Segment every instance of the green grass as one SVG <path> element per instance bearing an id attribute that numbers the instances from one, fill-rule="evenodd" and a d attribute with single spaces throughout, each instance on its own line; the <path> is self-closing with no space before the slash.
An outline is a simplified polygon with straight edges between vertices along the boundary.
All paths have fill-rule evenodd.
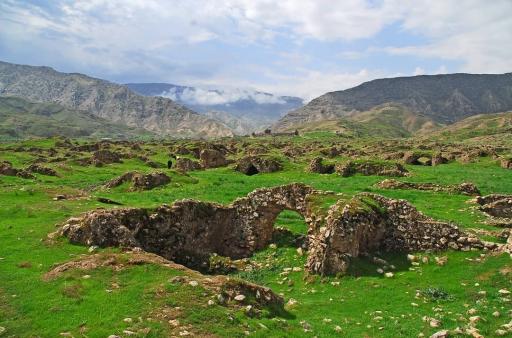
<path id="1" fill-rule="evenodd" d="M 267 187 L 300 181 L 321 190 L 329 190 L 343 195 L 321 195 L 312 202 L 319 212 L 325 211 L 335 202 L 365 191 L 408 200 L 424 213 L 437 219 L 452 221 L 467 229 L 496 230 L 484 224 L 485 216 L 472 208 L 467 196 L 411 190 L 379 190 L 374 185 L 384 177 L 356 175 L 352 177 L 306 173 L 304 169 L 314 153 L 294 161 L 284 158 L 277 148 L 270 153 L 283 159 L 284 171 L 247 177 L 229 167 L 192 172 L 186 175 L 164 169 L 171 177 L 171 184 L 150 191 L 128 192 L 124 186 L 109 190 L 100 188 L 103 183 L 129 170 L 154 171 L 138 159 L 126 159 L 121 163 L 101 167 L 81 167 L 71 161 L 47 164 L 59 172 L 59 178 L 37 175 L 38 181 L 0 175 L 0 305 L 0 325 L 7 329 L 7 336 L 29 336 L 54 337 L 65 331 L 79 337 L 81 330 L 89 337 L 105 337 L 111 334 L 122 334 L 125 329 L 141 330 L 138 336 L 159 337 L 178 333 L 163 320 L 158 320 L 155 311 L 180 308 L 178 317 L 182 325 L 189 325 L 192 333 L 241 338 L 248 330 L 253 337 L 337 337 L 415 337 L 421 332 L 427 336 L 437 331 L 422 320 L 423 316 L 440 317 L 443 328 L 451 329 L 466 324 L 458 319 L 473 307 L 485 320 L 477 325 L 484 336 L 491 336 L 498 327 L 509 320 L 510 303 L 503 303 L 496 293 L 500 288 L 511 288 L 511 275 L 499 271 L 512 266 L 509 256 L 492 256 L 478 262 L 480 252 L 447 252 L 448 264 L 441 267 L 431 263 L 412 268 L 402 253 L 381 256 L 396 266 L 395 278 L 385 278 L 376 272 L 377 266 L 367 259 L 354 259 L 350 274 L 342 278 L 305 277 L 303 270 L 282 275 L 285 268 L 302 267 L 307 255 L 300 256 L 289 241 L 284 240 L 255 254 L 250 261 L 262 267 L 232 275 L 270 287 L 288 301 L 295 298 L 297 305 L 287 307 L 287 312 L 274 316 L 265 311 L 260 317 L 247 316 L 243 309 L 205 304 L 212 296 L 207 290 L 169 283 L 177 271 L 152 265 L 133 266 L 119 271 L 105 268 L 84 272 L 72 271 L 53 281 L 43 281 L 41 277 L 55 265 L 88 253 L 86 247 L 69 244 L 64 238 L 52 244 L 43 239 L 67 218 L 98 207 L 113 208 L 96 201 L 95 197 L 106 197 L 132 207 L 154 207 L 185 198 L 190 198 L 227 204 L 259 187 Z M 512 171 L 500 168 L 492 159 L 483 159 L 476 163 L 466 164 L 452 163 L 436 167 L 406 166 L 412 175 L 400 180 L 446 184 L 457 184 L 466 181 L 474 182 L 483 193 L 512 193 Z M 276 225 L 286 227 L 296 235 L 307 233 L 306 224 L 299 214 L 285 210 L 278 217 Z M 14 152 L 5 148 L 20 144 L 2 144 L 0 160 L 10 160 L 17 168 L 26 166 L 39 152 Z M 295 143 L 322 142 L 329 146 L 333 134 L 312 134 L 290 140 Z M 155 152 L 149 158 L 165 164 L 169 150 L 165 144 L 143 145 Z M 29 140 L 24 147 L 52 148 L 56 140 Z M 445 299 L 433 299 L 426 290 L 441 290 L 450 296 Z M 52 200 L 56 194 L 66 194 L 73 198 L 61 201 Z M 503 316 L 496 319 L 490 314 L 497 309 Z M 272 141 L 248 139 L 254 144 Z M 134 323 L 128 324 L 122 320 L 133 317 Z M 486 297 L 479 295 L 478 291 L 487 291 Z M 100 252 L 119 252 L 115 248 Z M 310 327 L 312 332 L 305 332 L 303 327 Z M 334 331 L 338 325 L 342 332 Z"/>

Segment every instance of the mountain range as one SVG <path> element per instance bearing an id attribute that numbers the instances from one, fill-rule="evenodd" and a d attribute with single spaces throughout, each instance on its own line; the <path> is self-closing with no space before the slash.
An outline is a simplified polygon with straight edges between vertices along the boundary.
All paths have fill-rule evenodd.
<path id="1" fill-rule="evenodd" d="M 62 73 L 48 67 L 19 65 L 0 61 L 0 138 L 18 138 L 60 135 L 70 136 L 132 138 L 138 136 L 185 138 L 214 138 L 248 134 L 272 125 L 272 131 L 334 131 L 352 137 L 407 137 L 426 134 L 447 137 L 452 129 L 471 136 L 473 128 L 477 128 L 481 134 L 487 131 L 497 134 L 508 132 L 510 123 L 509 114 L 504 117 L 500 113 L 512 111 L 512 73 L 500 74 L 451 74 L 390 78 L 374 80 L 346 90 L 327 93 L 302 106 L 302 100 L 296 97 L 275 95 L 247 89 L 206 89 L 161 83 L 133 83 L 122 85 L 76 73 Z"/>
<path id="2" fill-rule="evenodd" d="M 237 134 L 246 134 L 264 129 L 277 121 L 288 112 L 303 106 L 303 101 L 300 97 L 281 96 L 249 89 L 233 88 L 207 89 L 163 83 L 129 83 L 125 85 L 135 92 L 147 96 L 157 96 L 166 97 L 193 110 L 225 124 Z"/>
<path id="3" fill-rule="evenodd" d="M 273 126 L 273 130 L 288 131 L 296 129 L 309 129 L 313 126 L 320 124 L 326 125 L 330 122 L 329 128 L 334 130 L 338 127 L 336 123 L 343 123 L 347 121 L 360 120 L 364 116 L 376 116 L 381 111 L 390 111 L 379 109 L 384 105 L 399 107 L 401 114 L 407 113 L 409 117 L 414 115 L 431 125 L 440 124 L 450 124 L 474 115 L 495 113 L 507 111 L 512 109 L 512 73 L 500 74 L 460 74 L 428 75 L 380 79 L 367 82 L 356 87 L 341 91 L 330 92 L 313 100 L 306 105 L 287 114 Z M 422 128 L 422 124 L 414 124 L 406 128 L 408 132 L 413 133 Z"/>
<path id="4" fill-rule="evenodd" d="M 137 94 L 126 86 L 76 73 L 62 73 L 48 67 L 37 67 L 0 62 L 0 96 L 14 96 L 38 103 L 56 103 L 66 108 L 90 112 L 96 116 L 114 123 L 134 128 L 140 128 L 161 136 L 184 137 L 214 137 L 233 136 L 232 130 L 224 124 L 193 111 L 176 103 L 170 99 L 161 97 L 149 97 Z"/>

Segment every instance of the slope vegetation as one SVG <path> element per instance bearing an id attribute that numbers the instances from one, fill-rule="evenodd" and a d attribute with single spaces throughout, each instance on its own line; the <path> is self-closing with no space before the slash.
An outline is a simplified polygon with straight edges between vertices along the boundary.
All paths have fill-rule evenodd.
<path id="1" fill-rule="evenodd" d="M 20 138 L 62 136 L 69 137 L 87 137 L 100 138 L 104 137 L 115 138 L 132 138 L 140 136 L 148 136 L 155 135 L 143 129 L 133 128 L 113 123 L 85 111 L 73 110 L 54 103 L 33 103 L 21 98 L 13 97 L 0 97 L 0 139 L 15 139 Z"/>

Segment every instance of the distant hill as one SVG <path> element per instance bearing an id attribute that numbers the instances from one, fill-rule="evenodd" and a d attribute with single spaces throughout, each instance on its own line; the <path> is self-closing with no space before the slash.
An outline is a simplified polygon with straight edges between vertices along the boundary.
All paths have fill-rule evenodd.
<path id="1" fill-rule="evenodd" d="M 473 115 L 494 113 L 512 110 L 512 72 L 500 75 L 486 74 L 479 75 L 467 74 L 428 75 L 373 80 L 350 89 L 328 93 L 313 100 L 303 107 L 288 113 L 272 127 L 276 130 L 291 130 L 307 124 L 353 116 L 361 112 L 369 111 L 378 106 L 385 104 L 399 104 L 411 113 L 428 118 L 435 122 L 443 124 L 450 124 Z"/>
<path id="2" fill-rule="evenodd" d="M 439 129 L 441 125 L 426 117 L 412 113 L 403 106 L 394 104 L 385 104 L 364 112 L 347 114 L 346 116 L 307 123 L 297 126 L 297 130 L 302 132 L 315 131 L 334 131 L 346 136 L 359 137 L 375 137 L 398 138 L 425 134 Z"/>
<path id="3" fill-rule="evenodd" d="M 303 101 L 300 97 L 279 96 L 268 93 L 245 89 L 206 89 L 163 83 L 130 83 L 125 86 L 142 95 L 167 97 L 193 110 L 207 115 L 229 126 L 236 125 L 237 127 L 234 131 L 239 134 L 260 130 L 274 123 L 289 111 L 303 106 Z"/>
<path id="4" fill-rule="evenodd" d="M 87 111 L 106 120 L 119 124 L 137 128 L 141 128 L 160 135 L 179 137 L 211 137 L 232 136 L 233 132 L 225 125 L 193 111 L 174 102 L 168 98 L 144 96 L 137 94 L 125 86 L 94 78 L 82 74 L 70 73 L 62 73 L 48 67 L 37 67 L 0 62 L 0 96 L 16 96 L 35 102 L 57 103 L 67 108 Z"/>
<path id="5" fill-rule="evenodd" d="M 15 97 L 0 97 L 0 140 L 36 137 L 50 137 L 54 136 L 77 137 L 86 137 L 101 138 L 105 137 L 116 138 L 134 138 L 140 136 L 155 136 L 148 131 L 115 124 L 86 111 L 71 110 L 55 103 L 33 103 L 21 98 Z"/>
<path id="6" fill-rule="evenodd" d="M 512 139 L 512 112 L 504 112 L 506 113 L 487 114 L 483 114 L 470 117 L 447 126 L 435 132 L 427 137 L 438 140 L 460 141 L 483 137 L 492 136 L 502 137 L 504 139 Z"/>

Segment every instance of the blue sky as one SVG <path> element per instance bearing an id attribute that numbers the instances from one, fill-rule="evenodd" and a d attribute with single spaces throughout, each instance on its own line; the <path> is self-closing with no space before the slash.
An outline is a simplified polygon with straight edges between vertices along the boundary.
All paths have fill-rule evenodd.
<path id="1" fill-rule="evenodd" d="M 47 65 L 64 72 L 79 72 L 117 82 L 163 82 L 206 87 L 235 87 L 256 89 L 284 95 L 293 95 L 310 99 L 329 91 L 345 89 L 375 78 L 458 72 L 483 73 L 504 73 L 512 70 L 512 0 L 415 0 L 346 0 L 342 1 L 322 0 L 98 0 L 81 1 L 55 0 L 50 1 L 36 0 L 27 1 L 1 0 L 0 5 L 0 60 L 31 65 Z"/>

